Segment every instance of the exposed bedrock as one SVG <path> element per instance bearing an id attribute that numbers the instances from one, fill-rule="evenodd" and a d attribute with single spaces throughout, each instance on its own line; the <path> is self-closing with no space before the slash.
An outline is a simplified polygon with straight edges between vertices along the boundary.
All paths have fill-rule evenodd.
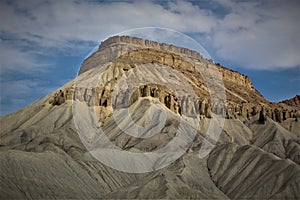
<path id="1" fill-rule="evenodd" d="M 239 73 L 225 68 L 218 64 L 215 65 L 221 73 L 226 93 L 226 110 L 221 102 L 210 102 L 210 92 L 203 78 L 203 74 L 196 70 L 196 66 L 209 71 L 213 63 L 203 58 L 196 52 L 171 45 L 158 43 L 137 38 L 119 36 L 115 36 L 105 41 L 100 45 L 99 50 L 86 59 L 83 64 L 80 73 L 87 79 L 94 76 L 104 63 L 106 63 L 106 68 L 99 78 L 103 83 L 93 87 L 76 87 L 76 95 L 75 99 L 86 102 L 91 106 L 98 106 L 99 115 L 107 117 L 111 112 L 113 104 L 118 105 L 130 105 L 140 98 L 151 96 L 156 98 L 172 111 L 177 114 L 185 113 L 186 115 L 193 116 L 197 115 L 210 118 L 212 113 L 225 113 L 227 118 L 237 118 L 242 117 L 249 120 L 256 117 L 262 124 L 267 117 L 277 122 L 281 123 L 289 119 L 297 120 L 300 116 L 300 110 L 296 107 L 290 106 L 283 103 L 271 103 L 264 99 L 262 95 L 257 91 L 253 87 L 249 78 Z M 192 87 L 196 95 L 194 99 L 188 94 L 184 96 L 179 97 L 171 90 L 162 85 L 156 84 L 145 84 L 139 87 L 133 92 L 128 100 L 126 95 L 120 93 L 117 99 L 120 102 L 113 102 L 112 94 L 117 84 L 124 75 L 128 74 L 131 69 L 136 68 L 141 65 L 146 65 L 153 71 L 154 66 L 161 65 L 169 67 L 183 74 L 186 80 Z M 53 105 L 60 105 L 72 98 L 74 88 L 73 87 L 60 91 L 58 90 L 48 102 Z M 160 75 L 162 79 L 171 77 L 164 77 Z M 136 77 L 140 76 L 137 72 Z"/>

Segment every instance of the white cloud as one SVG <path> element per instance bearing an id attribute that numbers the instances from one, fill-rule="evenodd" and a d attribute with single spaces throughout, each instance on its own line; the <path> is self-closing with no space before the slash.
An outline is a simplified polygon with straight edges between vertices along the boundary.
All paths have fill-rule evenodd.
<path id="1" fill-rule="evenodd" d="M 35 73 L 44 71 L 45 69 L 43 64 L 37 62 L 37 60 L 36 56 L 33 52 L 29 51 L 23 51 L 21 47 L 17 47 L 6 42 L 0 41 L 0 70 L 1 74 L 0 75 L 2 76 L 9 72 L 17 72 L 27 74 Z"/>
<path id="2" fill-rule="evenodd" d="M 230 13 L 226 15 L 223 19 L 219 20 L 219 24 L 216 28 L 213 34 L 213 43 L 217 50 L 217 55 L 224 59 L 232 61 L 239 64 L 243 67 L 255 69 L 265 69 L 288 68 L 295 67 L 300 65 L 300 55 L 299 57 L 300 43 L 299 35 L 300 29 L 299 22 L 300 16 L 299 7 L 299 3 L 292 1 L 272 1 L 272 3 L 265 1 L 264 4 L 250 3 L 235 3 L 230 5 L 232 9 Z"/>
<path id="3" fill-rule="evenodd" d="M 9 6 L 5 4 L 0 6 L 6 10 L 0 16 L 4 21 L 0 24 L 0 29 L 17 34 L 30 32 L 32 35 L 36 35 L 45 38 L 55 40 L 77 40 L 97 41 L 102 37 L 129 29 L 147 26 L 152 26 L 165 27 L 187 32 L 207 32 L 216 24 L 214 18 L 210 13 L 195 6 L 190 3 L 181 1 L 170 3 L 167 9 L 160 5 L 149 1 L 137 1 L 134 3 L 116 2 L 108 3 L 85 2 L 67 1 L 50 1 L 47 3 L 32 3 L 17 0 L 16 5 Z M 22 10 L 26 10 L 26 12 L 17 12 L 16 7 Z"/>

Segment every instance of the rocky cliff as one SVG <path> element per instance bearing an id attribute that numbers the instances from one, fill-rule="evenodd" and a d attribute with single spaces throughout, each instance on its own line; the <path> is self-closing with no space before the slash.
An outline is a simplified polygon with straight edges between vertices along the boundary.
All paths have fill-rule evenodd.
<path id="1" fill-rule="evenodd" d="M 80 74 L 88 70 L 115 59 L 121 55 L 123 55 L 133 50 L 140 49 L 152 49 L 165 51 L 179 55 L 185 58 L 190 58 L 194 60 L 206 64 L 204 65 L 213 64 L 212 61 L 209 61 L 203 58 L 198 52 L 184 48 L 164 43 L 159 43 L 155 41 L 147 40 L 142 39 L 128 36 L 115 36 L 109 38 L 101 43 L 99 47 L 98 51 L 94 52 L 91 56 L 84 61 L 80 70 L 79 74 Z M 230 70 L 219 65 L 218 66 L 223 75 L 225 79 L 234 83 L 235 84 L 246 86 L 248 88 L 253 88 L 252 84 L 249 78 L 235 71 Z"/>
<path id="2" fill-rule="evenodd" d="M 165 65 L 180 71 L 193 83 L 197 82 L 197 85 L 193 84 L 193 88 L 198 95 L 199 99 L 198 108 L 204 116 L 209 117 L 211 109 L 217 109 L 218 105 L 210 105 L 209 101 L 209 92 L 201 73 L 195 70 L 195 65 L 205 69 L 211 65 L 215 65 L 222 75 L 223 82 L 226 89 L 227 107 L 227 116 L 236 118 L 242 116 L 249 118 L 262 112 L 264 116 L 267 116 L 276 121 L 281 122 L 289 118 L 295 118 L 300 115 L 299 110 L 292 106 L 288 106 L 284 104 L 276 104 L 266 101 L 260 93 L 254 88 L 250 79 L 246 76 L 235 71 L 225 68 L 219 64 L 215 64 L 211 61 L 205 59 L 197 52 L 184 48 L 148 40 L 126 36 L 114 36 L 102 42 L 97 51 L 84 61 L 79 74 L 83 73 L 91 69 L 101 66 L 105 63 L 112 62 L 108 68 L 115 70 L 110 72 L 111 76 L 107 81 L 111 81 L 110 88 L 105 89 L 108 91 L 112 90 L 115 85 L 116 80 L 122 76 L 124 72 L 134 67 L 137 63 L 142 64 L 153 63 Z M 110 104 L 110 93 L 102 92 L 105 97 L 100 97 L 102 103 L 98 100 L 100 106 L 106 100 Z M 159 98 L 163 103 L 166 96 L 171 94 L 160 92 Z M 177 100 L 169 107 L 181 107 L 182 102 Z M 143 96 L 139 91 L 136 96 Z M 157 91 L 162 89 L 156 86 Z M 175 97 L 171 95 L 172 102 Z M 206 105 L 204 109 L 202 105 Z M 99 89 L 101 92 L 103 89 Z"/>
<path id="3" fill-rule="evenodd" d="M 281 103 L 284 103 L 288 105 L 293 106 L 300 107 L 300 95 L 296 95 L 296 96 L 290 99 L 282 101 Z"/>

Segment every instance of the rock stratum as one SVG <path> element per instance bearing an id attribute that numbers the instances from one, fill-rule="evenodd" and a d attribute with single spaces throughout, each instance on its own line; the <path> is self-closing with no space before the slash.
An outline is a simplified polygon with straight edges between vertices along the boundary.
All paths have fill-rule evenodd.
<path id="1" fill-rule="evenodd" d="M 288 105 L 293 106 L 300 107 L 300 95 L 296 95 L 296 96 L 290 99 L 282 101 L 282 103 L 284 103 Z"/>
<path id="2" fill-rule="evenodd" d="M 101 43 L 98 50 L 83 62 L 79 76 L 47 96 L 16 112 L 0 119 L 1 126 L 0 145 L 0 199 L 7 199 L 145 199 L 295 199 L 299 199 L 300 184 L 300 112 L 298 104 L 284 102 L 272 103 L 266 100 L 253 86 L 248 77 L 205 59 L 197 52 L 172 45 L 126 36 L 114 36 Z M 97 119 L 95 126 L 102 129 L 111 142 L 121 149 L 130 152 L 150 152 L 162 149 L 176 136 L 181 119 L 188 119 L 192 116 L 197 117 L 197 127 L 192 126 L 188 120 L 183 131 L 188 133 L 196 131 L 191 144 L 184 149 L 185 153 L 169 165 L 160 169 L 143 173 L 128 173 L 111 168 L 93 157 L 78 134 L 74 118 L 74 102 L 85 103 L 86 107 L 80 107 L 82 119 L 90 118 L 85 109 L 93 108 Z M 166 125 L 159 129 L 157 124 L 151 125 L 145 134 L 158 129 L 158 133 L 148 138 L 139 138 L 126 134 L 119 125 L 129 123 L 127 118 L 121 118 L 116 122 L 113 115 L 114 110 L 121 111 L 128 109 L 134 122 L 145 127 L 153 120 L 159 122 L 162 110 L 165 114 Z M 204 76 L 195 68 L 208 72 L 212 66 L 221 74 L 226 96 L 225 109 L 222 101 L 213 101 L 212 96 L 218 95 L 219 91 L 211 94 L 207 83 L 214 80 Z M 215 116 L 221 113 L 225 114 L 219 138 L 207 137 L 206 133 Z M 201 146 L 206 140 L 216 146 L 203 158 L 198 157 Z M 122 84 L 122 77 L 127 77 L 132 85 L 137 85 L 129 98 L 126 92 L 126 87 Z M 146 77 L 154 81 L 142 84 L 137 82 L 147 80 L 140 77 Z M 183 87 L 183 95 L 177 96 L 180 90 L 187 82 L 190 87 Z M 169 78 L 171 87 L 162 84 Z M 188 95 L 189 90 L 194 92 L 194 96 Z M 96 87 L 89 86 L 96 81 Z M 92 127 L 83 127 L 88 130 Z"/>

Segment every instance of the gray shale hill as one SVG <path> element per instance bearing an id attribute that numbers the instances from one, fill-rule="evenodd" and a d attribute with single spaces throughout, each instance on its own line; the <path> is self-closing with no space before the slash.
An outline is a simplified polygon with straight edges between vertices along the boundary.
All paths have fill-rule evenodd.
<path id="1" fill-rule="evenodd" d="M 98 120 L 98 126 L 104 130 L 108 138 L 116 145 L 125 151 L 146 152 L 158 150 L 170 142 L 175 135 L 183 109 L 188 114 L 194 113 L 200 119 L 195 138 L 184 155 L 165 168 L 147 173 L 126 173 L 108 167 L 93 157 L 82 144 L 75 127 L 72 109 L 76 81 L 71 81 L 52 93 L 16 112 L 0 119 L 1 130 L 0 134 L 0 199 L 118 199 L 122 198 L 131 199 L 279 199 L 300 199 L 300 111 L 298 106 L 293 103 L 270 103 L 253 86 L 248 77 L 207 60 L 195 51 L 167 44 L 125 36 L 114 36 L 101 43 L 99 49 L 83 62 L 79 75 L 76 80 L 86 80 L 100 79 L 104 82 L 92 90 L 88 88 L 76 88 L 76 99 L 87 102 L 88 106 L 95 109 Z M 186 98 L 177 98 L 174 92 L 167 87 L 153 83 L 137 87 L 130 99 L 129 109 L 135 123 L 146 124 L 157 111 L 150 108 L 152 104 L 167 112 L 166 124 L 158 134 L 149 138 L 143 139 L 130 136 L 120 130 L 112 115 L 113 107 L 113 91 L 120 78 L 131 71 L 137 78 L 142 72 L 138 66 L 144 66 L 152 70 L 147 76 L 163 80 L 173 69 L 180 73 L 172 79 L 181 81 L 183 77 L 190 84 L 197 97 L 193 102 Z M 199 159 L 199 151 L 210 122 L 219 108 L 218 102 L 211 103 L 209 92 L 203 77 L 195 68 L 197 66 L 204 70 L 210 66 L 217 67 L 223 78 L 226 94 L 226 118 L 220 137 L 212 151 L 205 158 Z M 157 65 L 166 67 L 161 72 L 157 72 Z M 175 90 L 180 81 L 174 84 Z"/>

